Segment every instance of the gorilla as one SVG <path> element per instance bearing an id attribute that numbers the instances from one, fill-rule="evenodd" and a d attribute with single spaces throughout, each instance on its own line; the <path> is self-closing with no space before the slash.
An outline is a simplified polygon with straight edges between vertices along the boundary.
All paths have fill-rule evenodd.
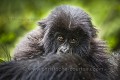
<path id="1" fill-rule="evenodd" d="M 7 63 L 8 67 L 3 68 L 3 72 L 7 73 L 0 78 L 1 79 L 3 79 L 3 77 L 9 74 L 6 74 L 13 71 L 12 76 L 17 76 L 10 79 L 15 78 L 13 80 L 17 79 L 21 74 L 25 76 L 19 77 L 24 80 L 29 78 L 29 80 L 34 79 L 38 80 L 38 78 L 41 78 L 41 80 L 46 80 L 44 79 L 46 76 L 47 80 L 60 80 L 57 77 L 59 76 L 61 80 L 110 80 L 114 80 L 111 78 L 111 65 L 108 59 L 109 55 L 107 54 L 107 50 L 105 42 L 97 39 L 97 31 L 92 24 L 90 16 L 84 11 L 82 9 L 75 7 L 66 5 L 62 5 L 55 8 L 48 17 L 39 22 L 39 28 L 32 31 L 26 35 L 26 36 L 17 46 L 14 53 L 14 61 L 9 63 Z M 64 70 L 59 72 L 59 73 L 55 71 L 46 71 L 44 72 L 39 69 L 42 68 L 46 68 L 46 64 L 48 69 L 48 67 L 53 67 L 57 65 L 58 68 L 63 66 L 65 64 L 70 62 L 69 59 L 71 64 L 69 64 L 65 67 L 69 68 L 69 66 L 74 66 L 77 62 L 84 63 L 80 66 L 84 68 L 84 64 L 89 65 L 85 67 L 92 67 L 92 69 L 96 69 L 96 71 L 81 73 L 71 72 L 69 73 L 64 71 Z M 79 58 L 80 56 L 80 60 L 81 61 L 77 60 L 74 61 L 74 57 L 68 55 L 77 55 Z M 64 60 L 60 63 L 59 61 L 59 55 L 64 55 L 60 60 Z M 54 55 L 56 55 L 55 59 L 55 62 L 53 58 Z M 2 67 L 0 71 L 2 75 Z M 65 59 L 68 60 L 67 63 L 64 59 Z M 63 79 L 61 77 L 64 73 Z M 40 57 L 45 57 L 45 59 L 44 59 Z M 77 78 L 79 77 L 85 77 L 83 78 Z M 93 76 L 92 78 L 92 74 L 93 72 Z M 66 56 L 67 58 L 63 57 Z M 77 68 L 79 68 L 78 65 Z M 91 77 L 88 76 L 91 75 Z M 69 78 L 66 77 L 69 76 Z M 45 61 L 48 60 L 47 62 Z M 36 70 L 31 70 L 34 69 Z M 5 71 L 8 70 L 7 72 Z"/>

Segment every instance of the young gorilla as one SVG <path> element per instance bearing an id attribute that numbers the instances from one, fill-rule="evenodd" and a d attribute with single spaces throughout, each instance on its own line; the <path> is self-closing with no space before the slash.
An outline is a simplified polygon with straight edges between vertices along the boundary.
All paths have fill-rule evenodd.
<path id="1" fill-rule="evenodd" d="M 102 74 L 98 76 L 97 74 L 94 74 L 98 77 L 102 78 L 102 80 L 109 80 L 109 79 L 105 77 L 108 77 L 110 73 L 109 70 L 110 65 L 108 60 L 108 56 L 105 51 L 106 49 L 104 42 L 95 40 L 96 36 L 96 30 L 93 26 L 91 22 L 91 17 L 90 19 L 89 15 L 79 8 L 68 6 L 60 6 L 53 10 L 52 12 L 47 18 L 40 22 L 40 26 L 41 25 L 39 29 L 33 31 L 22 41 L 21 42 L 17 47 L 15 51 L 14 59 L 17 60 L 23 60 L 32 58 L 33 59 L 41 56 L 45 56 L 53 54 L 57 52 L 57 53 L 62 54 L 77 54 L 82 57 L 82 59 L 88 62 L 88 65 L 90 65 L 97 69 L 99 68 L 104 70 L 98 70 L 97 73 Z M 49 53 L 51 54 L 48 54 Z"/>
<path id="2" fill-rule="evenodd" d="M 95 77 L 95 72 L 93 68 L 89 65 L 88 64 L 86 61 L 82 60 L 82 58 L 81 57 L 77 55 L 68 54 L 64 54 L 58 55 L 59 54 L 55 54 L 48 56 L 44 57 L 40 57 L 38 58 L 25 60 L 13 61 L 6 63 L 1 64 L 0 67 L 0 80 L 100 80 L 96 78 Z"/>

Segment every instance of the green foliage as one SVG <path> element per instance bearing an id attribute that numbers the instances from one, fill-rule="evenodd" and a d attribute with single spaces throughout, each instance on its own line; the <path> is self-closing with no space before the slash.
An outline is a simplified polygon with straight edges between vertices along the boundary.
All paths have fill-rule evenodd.
<path id="1" fill-rule="evenodd" d="M 1 52 L 0 57 L 0 63 L 3 62 L 7 61 L 11 61 L 11 58 L 10 53 L 6 45 L 4 44 L 5 45 L 1 44 L 0 47 L 0 54 Z"/>
<path id="2" fill-rule="evenodd" d="M 120 48 L 120 36 L 119 38 L 120 30 L 120 9 L 120 1 L 118 0 L 80 0 L 1 0 L 0 5 L 0 44 L 6 44 L 4 45 L 8 46 L 8 50 L 11 51 L 11 49 L 15 47 L 15 45 L 20 37 L 21 37 L 27 32 L 31 30 L 37 26 L 37 22 L 47 16 L 51 10 L 52 9 L 57 6 L 66 4 L 71 5 L 78 6 L 82 8 L 91 15 L 92 19 L 93 22 L 96 27 L 100 29 L 99 36 L 103 39 L 107 41 L 109 45 L 111 50 L 119 50 Z M 0 49 L 0 51 L 0 57 L 2 54 Z"/>
<path id="3" fill-rule="evenodd" d="M 0 59 L 0 63 L 6 62 L 4 60 Z"/>

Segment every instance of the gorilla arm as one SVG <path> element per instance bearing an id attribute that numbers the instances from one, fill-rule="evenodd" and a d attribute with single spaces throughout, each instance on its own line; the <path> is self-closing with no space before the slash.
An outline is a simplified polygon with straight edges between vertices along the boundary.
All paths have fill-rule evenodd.
<path id="1" fill-rule="evenodd" d="M 14 61 L 6 63 L 0 65 L 0 80 L 95 80 L 95 76 L 93 75 L 96 74 L 92 71 L 90 71 L 88 70 L 93 68 L 89 65 L 88 64 L 85 60 L 81 59 L 78 55 L 70 55 L 72 54 L 59 55 L 55 54 L 55 55 L 52 54 L 51 56 L 47 56 L 43 58 L 39 58 L 24 60 Z"/>

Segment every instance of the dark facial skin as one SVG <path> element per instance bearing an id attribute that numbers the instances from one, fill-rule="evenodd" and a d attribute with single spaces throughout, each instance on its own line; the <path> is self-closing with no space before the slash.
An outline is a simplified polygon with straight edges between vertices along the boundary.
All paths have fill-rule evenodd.
<path id="1" fill-rule="evenodd" d="M 46 53 L 51 52 L 57 53 L 56 52 L 64 54 L 65 53 L 71 53 L 69 54 L 75 53 L 81 55 L 85 53 L 86 54 L 89 49 L 89 43 L 90 45 L 89 39 L 89 35 L 86 34 L 82 29 L 78 28 L 69 29 L 64 27 L 58 27 L 56 28 L 51 28 L 47 38 L 45 39 L 47 40 L 51 40 L 45 45 L 49 45 L 51 47 L 48 47 L 52 49 L 51 50 L 49 49 L 50 50 Z"/>

